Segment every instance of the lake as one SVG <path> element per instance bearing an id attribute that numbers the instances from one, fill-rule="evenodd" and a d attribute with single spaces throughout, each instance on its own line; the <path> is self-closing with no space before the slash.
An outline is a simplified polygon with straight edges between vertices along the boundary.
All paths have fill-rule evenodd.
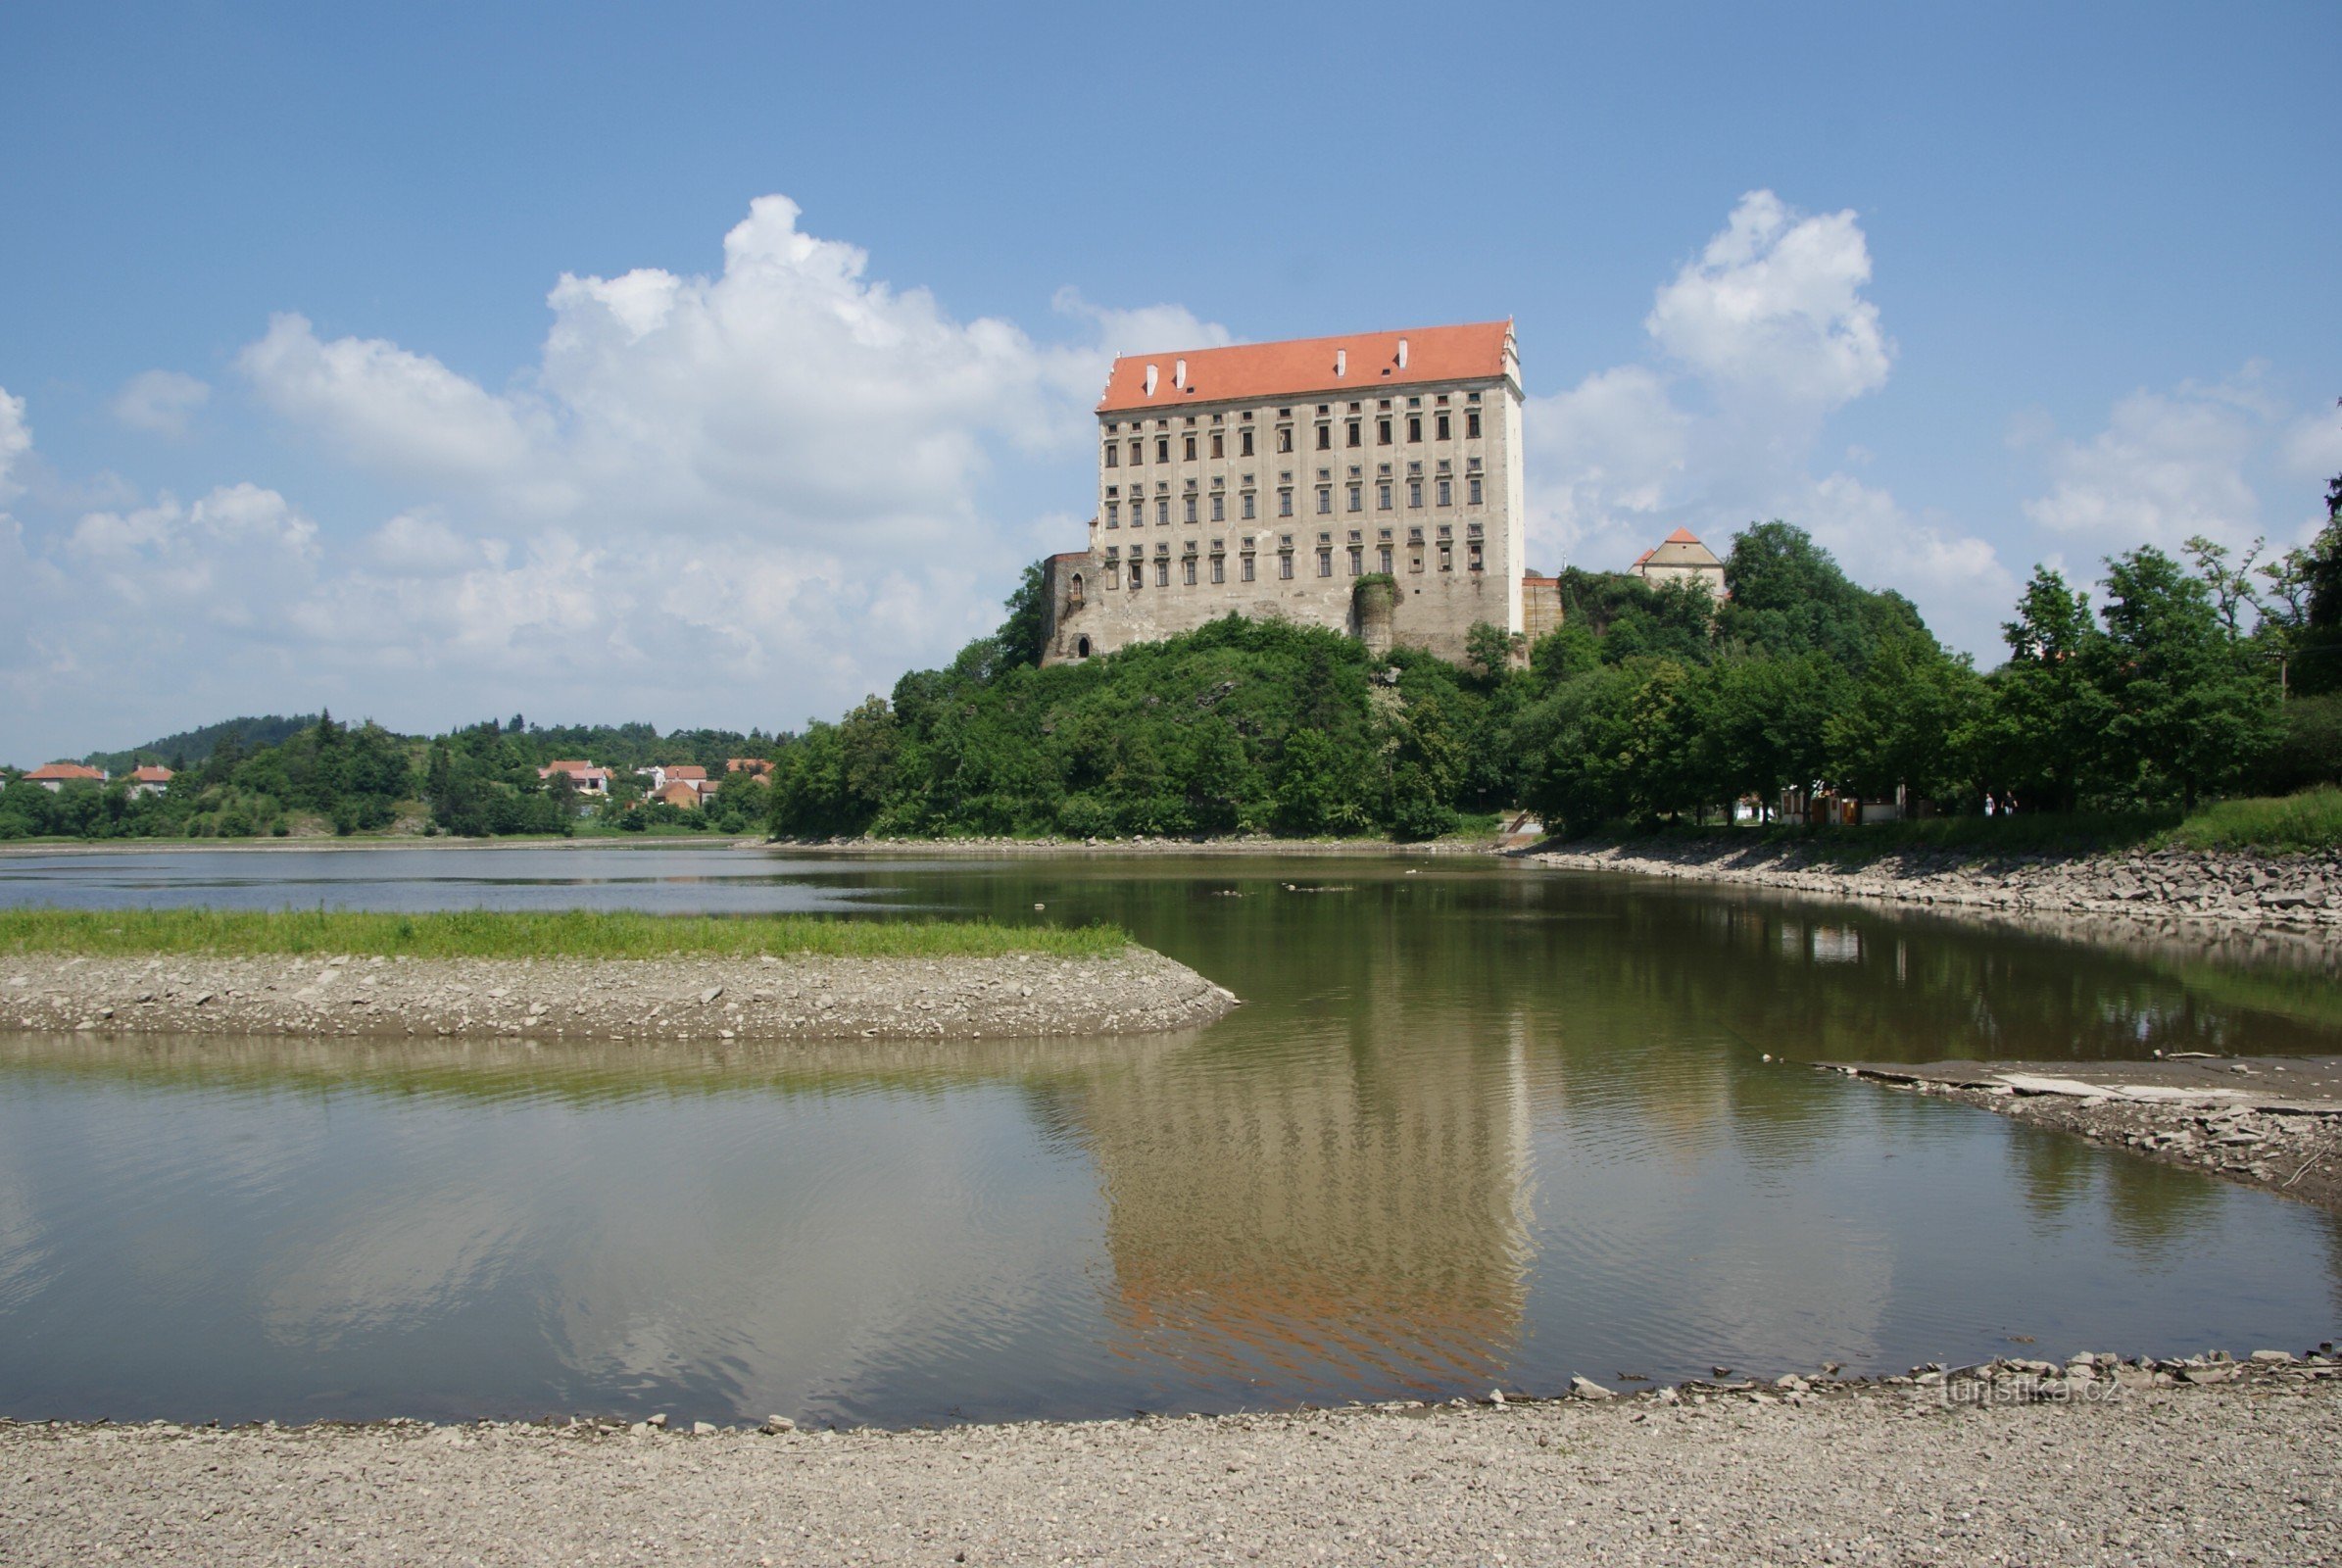
<path id="1" fill-rule="evenodd" d="M 0 1416 L 285 1420 L 591 1414 L 888 1425 L 1556 1392 L 1574 1372 L 1619 1388 L 1710 1372 L 1881 1371 L 2007 1354 L 2306 1348 L 2342 1325 L 2342 1217 L 1953 1105 L 1794 1066 L 1803 1059 L 2342 1053 L 2342 1002 L 2327 960 L 2189 940 L 2082 941 L 1882 909 L 1456 858 L 827 858 L 658 843 L 635 847 L 147 853 L 0 857 L 0 903 L 80 906 L 593 907 L 1116 922 L 1246 999 L 1208 1030 L 1144 1040 L 805 1047 L 92 1039 L 0 1034 Z"/>

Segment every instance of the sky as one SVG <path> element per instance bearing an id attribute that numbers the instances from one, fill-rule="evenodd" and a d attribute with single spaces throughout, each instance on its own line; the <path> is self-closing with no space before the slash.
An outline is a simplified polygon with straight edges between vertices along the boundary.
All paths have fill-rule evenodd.
<path id="1" fill-rule="evenodd" d="M 317 710 L 421 733 L 520 711 L 534 721 L 802 728 L 991 631 L 1024 563 L 1086 542 L 1098 398 L 1114 353 L 1512 318 L 1525 375 L 1530 564 L 1616 569 L 1680 525 L 1713 543 L 1775 515 L 1808 528 L 1862 583 L 1906 593 L 1948 644 L 1996 663 L 1999 622 L 2036 563 L 2093 581 L 2106 555 L 2141 544 L 2306 542 L 2342 468 L 2341 9 L 2320 3 L 2237 5 L 943 7 L 60 4 L 0 7 L 0 760 L 29 766 L 244 713 Z"/>

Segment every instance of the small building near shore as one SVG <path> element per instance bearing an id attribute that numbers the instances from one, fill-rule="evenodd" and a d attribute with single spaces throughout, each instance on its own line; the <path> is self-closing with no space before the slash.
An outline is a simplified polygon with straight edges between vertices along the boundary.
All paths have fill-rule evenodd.
<path id="1" fill-rule="evenodd" d="M 134 769 L 128 776 L 130 794 L 134 796 L 158 796 L 164 793 L 175 775 L 172 769 L 157 764 L 147 764 Z"/>
<path id="2" fill-rule="evenodd" d="M 538 770 L 540 781 L 549 781 L 557 774 L 566 775 L 574 789 L 580 794 L 604 797 L 608 795 L 610 775 L 607 769 L 597 767 L 584 760 L 559 760 Z"/>
<path id="3" fill-rule="evenodd" d="M 77 763 L 60 761 L 50 763 L 22 775 L 24 781 L 35 784 L 52 793 L 59 793 L 68 782 L 88 782 L 102 784 L 108 781 L 108 774 L 100 769 Z"/>
<path id="4" fill-rule="evenodd" d="M 1642 554 L 1628 569 L 1655 588 L 1671 582 L 1691 582 L 1714 598 L 1723 599 L 1726 587 L 1724 563 L 1700 540 L 1687 529 L 1679 527 L 1658 546 Z"/>

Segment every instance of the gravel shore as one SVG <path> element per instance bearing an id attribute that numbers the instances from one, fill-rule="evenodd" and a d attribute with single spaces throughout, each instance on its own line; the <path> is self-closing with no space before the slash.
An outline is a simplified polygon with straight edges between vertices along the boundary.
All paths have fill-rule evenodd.
<path id="1" fill-rule="evenodd" d="M 1745 845 L 1703 840 L 1681 843 L 1653 842 L 1581 849 L 1549 844 L 1520 854 L 1528 862 L 1566 869 L 1612 871 L 1965 909 L 2169 918 L 2230 927 L 2287 927 L 2342 933 L 2342 854 L 2272 856 L 2168 851 L 2101 856 L 1971 856 L 1939 851 L 1914 851 L 1851 866 L 1830 861 L 1810 845 Z"/>
<path id="2" fill-rule="evenodd" d="M 761 958 L 548 960 L 173 956 L 147 958 L 0 955 L 0 1028 L 107 1034 L 495 1036 L 640 1040 L 1047 1037 L 1151 1033 L 1207 1023 L 1238 1004 L 1235 997 L 1185 965 L 1134 946 L 1118 957 Z"/>
<path id="3" fill-rule="evenodd" d="M 2068 1363 L 2010 1363 L 1835 1392 L 1804 1380 L 1537 1403 L 857 1433 L 673 1432 L 602 1423 L 283 1429 L 0 1425 L 0 1558 L 30 1563 L 110 1560 L 240 1563 L 2330 1563 L 2342 1525 L 2342 1367 L 2204 1360 L 2172 1370 L 2079 1356 Z"/>
<path id="4" fill-rule="evenodd" d="M 1868 1063 L 1815 1063 L 1827 1069 L 1981 1108 L 2162 1162 L 2190 1168 L 2342 1212 L 2342 1057 L 2311 1058 L 2170 1058 L 2130 1062 L 1943 1062 L 1913 1066 Z"/>

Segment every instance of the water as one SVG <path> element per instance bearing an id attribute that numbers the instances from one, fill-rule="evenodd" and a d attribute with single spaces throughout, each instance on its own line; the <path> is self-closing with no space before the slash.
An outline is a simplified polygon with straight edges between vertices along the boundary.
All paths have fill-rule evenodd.
<path id="1" fill-rule="evenodd" d="M 1923 1359 L 2310 1345 L 2342 1325 L 2342 1219 L 1947 1104 L 1761 1058 L 2121 1057 L 2156 1050 L 2342 1052 L 2331 961 L 2182 941 L 2108 947 L 1841 906 L 1460 860 L 831 861 L 663 847 L 155 855 L 0 858 L 0 903 L 829 910 L 1117 921 L 1247 999 L 1208 1031 L 1143 1041 L 771 1048 L 0 1038 L 0 1415 L 299 1419 L 606 1414 L 898 1424 L 1554 1390 L 1569 1377 L 1901 1368 Z"/>

